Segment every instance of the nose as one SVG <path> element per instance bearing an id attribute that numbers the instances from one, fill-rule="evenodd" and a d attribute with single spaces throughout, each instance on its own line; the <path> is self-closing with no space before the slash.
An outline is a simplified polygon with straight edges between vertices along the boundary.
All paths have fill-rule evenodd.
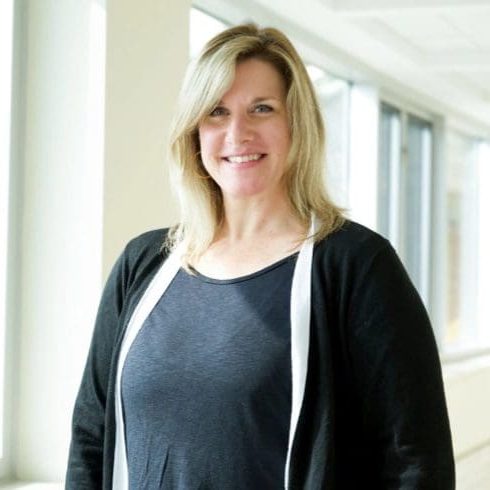
<path id="1" fill-rule="evenodd" d="M 226 141 L 229 145 L 233 146 L 237 146 L 244 143 L 251 141 L 253 139 L 254 131 L 253 125 L 249 118 L 245 115 L 239 114 L 235 114 L 229 118 L 226 130 Z"/>

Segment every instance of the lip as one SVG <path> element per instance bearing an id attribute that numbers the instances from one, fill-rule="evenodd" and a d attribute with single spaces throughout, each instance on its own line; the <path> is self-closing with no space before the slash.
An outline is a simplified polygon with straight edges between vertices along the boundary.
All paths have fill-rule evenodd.
<path id="1" fill-rule="evenodd" d="M 224 156 L 220 159 L 226 164 L 227 167 L 239 170 L 243 169 L 244 170 L 261 164 L 264 159 L 267 155 L 266 153 L 256 152 L 246 152 L 242 153 L 235 153 Z M 232 162 L 227 159 L 233 157 L 255 156 L 256 155 L 260 155 L 258 159 L 253 159 L 248 161 L 242 162 Z"/>
<path id="2" fill-rule="evenodd" d="M 222 157 L 241 156 L 246 156 L 258 154 L 265 154 L 265 152 L 263 151 L 258 150 L 254 149 L 246 149 L 248 150 L 233 151 L 229 151 L 225 153 L 223 151 L 222 156 Z"/>
<path id="3" fill-rule="evenodd" d="M 224 157 L 225 160 L 230 163 L 240 163 L 238 164 L 247 163 L 252 161 L 256 161 L 260 160 L 264 157 L 264 153 L 261 153 L 257 152 L 255 153 L 244 153 L 240 155 L 235 154 Z"/>
<path id="4" fill-rule="evenodd" d="M 253 157 L 250 161 L 256 161 L 260 160 L 266 156 L 267 154 L 263 152 L 257 151 L 249 151 L 245 152 L 239 152 L 226 154 L 221 157 L 222 160 L 226 160 L 229 163 L 239 163 L 237 162 L 230 162 L 229 159 L 231 158 L 235 159 L 236 158 Z M 257 158 L 253 158 L 257 156 L 259 157 Z M 244 163 L 249 163 L 247 162 L 241 162 Z"/>

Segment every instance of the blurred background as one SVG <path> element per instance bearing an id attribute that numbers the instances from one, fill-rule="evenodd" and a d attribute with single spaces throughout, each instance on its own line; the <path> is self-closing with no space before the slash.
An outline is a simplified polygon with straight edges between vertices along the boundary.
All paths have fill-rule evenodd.
<path id="1" fill-rule="evenodd" d="M 0 5 L 0 473 L 0 488 L 61 489 L 69 445 L 71 412 L 87 352 L 99 296 L 107 274 L 128 239 L 144 231 L 176 223 L 177 210 L 165 169 L 167 132 L 186 65 L 210 37 L 227 27 L 247 20 L 280 28 L 292 39 L 308 67 L 324 113 L 328 137 L 327 180 L 335 201 L 346 208 L 349 216 L 386 236 L 398 251 L 431 316 L 441 356 L 457 466 L 458 490 L 490 490 L 490 0 L 473 0 L 117 0 L 1 0 Z"/>

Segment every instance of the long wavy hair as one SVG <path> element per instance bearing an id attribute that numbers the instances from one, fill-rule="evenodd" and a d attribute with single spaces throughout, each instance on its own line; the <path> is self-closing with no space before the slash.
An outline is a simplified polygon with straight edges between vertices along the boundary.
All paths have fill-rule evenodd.
<path id="1" fill-rule="evenodd" d="M 201 160 L 198 127 L 200 123 L 216 106 L 233 82 L 237 64 L 247 59 L 254 58 L 271 63 L 281 75 L 285 83 L 287 96 L 286 101 L 291 142 L 284 179 L 291 206 L 297 217 L 307 228 L 313 214 L 319 225 L 314 238 L 317 242 L 339 227 L 344 221 L 342 210 L 331 201 L 326 190 L 324 177 L 325 167 L 325 140 L 324 125 L 315 93 L 304 64 L 289 39 L 280 31 L 274 28 L 260 28 L 254 24 L 244 24 L 223 31 L 208 42 L 196 60 L 191 62 L 185 75 L 170 136 L 170 176 L 173 187 L 177 192 L 180 205 L 180 222 L 170 230 L 165 247 L 171 249 L 181 243 L 184 248 L 184 262 L 186 266 L 193 263 L 211 244 L 224 218 L 224 208 L 221 190 L 206 171 Z"/>

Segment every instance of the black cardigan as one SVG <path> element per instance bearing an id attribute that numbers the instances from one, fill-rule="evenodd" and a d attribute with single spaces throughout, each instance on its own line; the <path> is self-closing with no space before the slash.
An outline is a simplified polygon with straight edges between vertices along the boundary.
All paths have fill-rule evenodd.
<path id="1" fill-rule="evenodd" d="M 454 460 L 439 359 L 433 334 L 425 308 L 394 251 L 385 239 L 360 225 L 347 221 L 341 229 L 315 245 L 313 258 L 309 356 L 305 394 L 292 449 L 288 488 L 293 489 L 431 489 L 450 490 L 454 488 Z M 158 230 L 143 234 L 130 242 L 112 270 L 102 296 L 88 358 L 74 409 L 72 435 L 65 489 L 74 490 L 111 489 L 115 438 L 114 389 L 119 348 L 130 316 L 149 283 L 166 257 L 161 248 L 166 231 Z M 283 488 L 283 482 L 278 482 L 277 488 Z"/>

